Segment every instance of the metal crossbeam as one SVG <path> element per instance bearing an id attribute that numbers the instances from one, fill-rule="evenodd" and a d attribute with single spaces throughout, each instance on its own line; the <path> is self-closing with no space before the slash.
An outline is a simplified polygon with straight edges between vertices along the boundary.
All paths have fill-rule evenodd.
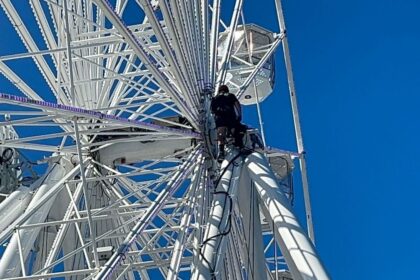
<path id="1" fill-rule="evenodd" d="M 26 170 L 17 170 L 20 186 L 10 195 L 0 194 L 6 204 L 2 209 L 16 209 L 11 216 L 1 215 L 0 245 L 6 248 L 0 259 L 0 275 L 9 279 L 40 279 L 71 276 L 90 279 L 144 279 L 165 278 L 272 279 L 279 276 L 279 269 L 290 269 L 294 279 L 328 278 L 312 244 L 314 238 L 303 144 L 285 26 L 280 0 L 273 0 L 280 30 L 272 32 L 258 26 L 269 38 L 269 43 L 262 43 L 247 34 L 243 7 L 246 1 L 236 0 L 229 5 L 219 0 L 208 1 L 156 0 L 31 0 L 26 2 L 7 0 L 0 0 L 4 13 L 11 23 L 5 27 L 15 31 L 21 41 L 19 47 L 6 54 L 0 54 L 0 72 L 24 97 L 1 93 L 0 152 L 24 158 L 23 149 L 33 150 L 24 164 L 37 171 L 39 180 L 27 187 Z M 242 150 L 234 161 L 237 150 L 227 155 L 230 160 L 219 166 L 214 158 L 216 143 L 212 137 L 214 124 L 210 110 L 213 88 L 226 81 L 239 98 L 250 92 L 253 85 L 257 103 L 270 94 L 274 70 L 267 66 L 282 45 L 297 141 L 297 152 L 266 147 L 260 151 L 271 161 L 275 176 L 262 154 Z M 288 205 L 292 180 L 291 174 L 295 159 L 300 162 L 309 240 Z M 37 68 L 45 83 L 39 83 L 36 75 L 28 77 L 19 66 L 21 61 Z M 247 138 L 247 148 L 252 150 L 251 139 L 251 131 Z M 52 177 L 51 170 L 54 165 L 57 169 Z M 0 173 L 3 169 L 4 162 L 0 162 Z"/>

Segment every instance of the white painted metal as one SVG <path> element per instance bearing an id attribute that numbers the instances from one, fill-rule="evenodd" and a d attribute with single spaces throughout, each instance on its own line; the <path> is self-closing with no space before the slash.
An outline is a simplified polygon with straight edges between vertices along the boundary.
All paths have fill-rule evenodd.
<path id="1" fill-rule="evenodd" d="M 63 221 L 55 226 L 60 226 L 60 229 L 58 230 L 54 240 L 50 247 L 51 249 L 44 263 L 40 261 L 38 266 L 39 268 L 46 267 L 50 266 L 62 249 L 64 254 L 70 253 L 73 247 L 72 241 L 75 240 L 76 233 L 72 232 L 66 236 L 66 233 L 71 230 L 72 224 L 68 222 L 74 210 L 77 217 L 81 220 L 79 212 L 74 202 L 79 200 L 82 193 L 82 184 L 79 183 L 76 190 L 71 195 L 71 190 L 67 184 L 66 189 L 70 197 L 69 200 L 72 202 L 70 203 L 63 197 L 56 202 L 59 202 L 52 206 L 52 213 L 58 212 Z M 79 237 L 82 235 L 79 224 L 75 224 L 76 231 L 78 236 L 81 241 L 81 245 L 84 245 L 83 239 Z M 83 251 L 85 259 L 90 260 L 88 251 L 85 248 Z M 71 267 L 72 263 L 69 259 L 64 262 L 64 267 Z M 65 213 L 61 215 L 63 209 L 62 205 L 66 205 L 67 204 L 69 205 Z M 87 261 L 87 265 L 90 270 L 92 266 L 91 261 Z M 48 270 L 46 270 L 43 274 L 47 274 Z M 67 221 L 67 223 L 63 224 L 64 221 Z M 65 192 L 61 192 L 62 195 Z M 46 224 L 44 222 L 44 227 Z"/>
<path id="2" fill-rule="evenodd" d="M 253 82 L 253 85 L 254 91 L 256 98 L 256 105 L 259 122 L 260 132 L 261 130 L 261 136 L 264 147 L 266 147 L 267 146 L 266 141 L 264 129 L 264 122 L 263 122 L 261 110 L 260 105 L 260 100 L 258 90 L 255 79 Z"/>
<path id="3" fill-rule="evenodd" d="M 237 95 L 241 104 L 246 105 L 256 104 L 259 101 L 264 101 L 273 91 L 274 79 L 274 60 L 273 53 L 279 45 L 283 36 L 271 32 L 259 26 L 252 24 L 243 24 L 238 26 L 233 37 L 232 48 L 232 57 L 228 65 L 225 65 L 226 77 L 224 83 L 231 87 L 231 92 Z M 230 29 L 220 35 L 218 52 L 224 53 L 229 46 Z M 251 82 L 256 84 L 258 89 L 258 100 L 254 88 L 250 86 Z M 221 68 L 222 58 L 219 58 L 219 65 Z M 244 15 L 242 19 L 244 23 Z"/>
<path id="4" fill-rule="evenodd" d="M 256 79 L 253 79 L 253 89 L 254 91 L 257 111 L 261 136 L 263 143 L 264 147 L 266 147 L 266 143 L 265 136 L 264 127 L 260 105 L 261 100 L 259 94 L 259 90 L 257 86 L 257 82 Z M 249 47 L 248 52 L 248 58 L 250 63 L 252 63 L 252 58 L 254 49 L 253 38 L 252 32 L 251 32 L 249 37 L 247 36 L 248 34 L 246 28 L 246 26 L 244 26 L 244 30 L 246 43 Z M 242 12 L 242 19 L 244 23 L 245 21 L 244 17 Z M 272 72 L 275 69 L 271 69 Z M 271 94 L 271 89 L 270 92 Z"/>
<path id="5" fill-rule="evenodd" d="M 247 279 L 251 279 L 255 280 L 260 279 L 262 280 L 267 278 L 262 233 L 260 217 L 260 210 L 258 196 L 247 171 L 245 168 L 243 168 L 239 183 L 237 201 L 240 212 L 243 227 L 244 241 L 241 248 L 245 257 L 245 270 L 247 274 Z"/>
<path id="6" fill-rule="evenodd" d="M 0 276 L 12 279 L 42 279 L 60 277 L 72 279 L 171 279 L 195 277 L 208 279 L 211 272 L 201 253 L 208 256 L 217 279 L 265 279 L 272 269 L 283 268 L 288 247 L 281 247 L 283 255 L 267 253 L 285 236 L 274 235 L 266 219 L 259 220 L 258 200 L 244 172 L 239 182 L 241 166 L 229 166 L 225 174 L 241 187 L 237 197 L 232 190 L 232 206 L 225 195 L 214 193 L 216 180 L 227 163 L 220 168 L 214 159 L 214 126 L 209 107 L 214 87 L 225 80 L 242 101 L 251 93 L 251 103 L 263 101 L 273 91 L 268 78 L 263 86 L 260 81 L 272 71 L 263 68 L 281 42 L 288 55 L 283 16 L 279 12 L 280 34 L 268 32 L 275 41 L 255 51 L 252 46 L 247 51 L 259 53 L 259 63 L 245 57 L 234 48 L 236 30 L 240 30 L 239 19 L 247 2 L 235 0 L 228 27 L 223 21 L 228 5 L 220 0 L 183 1 L 109 0 L 39 0 L 21 1 L 1 0 L 0 4 L 10 23 L 1 26 L 15 31 L 21 41 L 21 48 L 0 55 L 0 71 L 22 95 L 0 94 L 1 103 L 0 128 L 15 128 L 17 137 L 0 138 L 0 152 L 7 147 L 18 149 L 21 155 L 30 150 L 28 164 L 35 168 L 41 178 L 29 188 L 12 186 L 17 189 L 0 204 L 0 245 L 6 248 L 0 255 Z M 302 175 L 306 176 L 300 135 L 297 153 L 267 148 L 263 151 L 269 156 L 287 155 L 287 166 L 293 166 L 292 159 L 301 159 Z M 29 78 L 18 62 L 26 63 L 40 71 Z M 223 232 L 229 223 L 229 232 L 226 236 L 206 241 L 211 233 Z M 237 72 L 228 70 L 232 62 L 240 62 L 245 66 Z M 291 172 L 277 165 L 277 176 Z M 285 61 L 289 79 L 291 72 L 290 59 Z M 304 179 L 305 202 L 308 202 L 307 183 Z M 227 182 L 222 181 L 216 189 L 227 188 Z M 247 149 L 252 147 L 252 137 L 247 137 Z M 50 172 L 53 165 L 59 171 L 53 176 Z M 296 117 L 296 100 L 292 100 L 293 111 Z M 10 215 L 4 215 L 6 209 L 15 209 Z M 223 35 L 226 48 L 220 48 Z M 220 203 L 233 209 L 231 214 Z M 215 224 L 214 218 L 221 219 L 221 225 Z M 296 130 L 301 131 L 295 116 Z M 242 17 L 242 26 L 248 26 Z M 45 85 L 38 79 L 43 76 Z M 277 12 L 281 8 L 277 0 Z"/>
<path id="7" fill-rule="evenodd" d="M 5 242 L 7 238 L 9 238 L 15 228 L 19 227 L 19 225 L 22 225 L 30 218 L 38 213 L 40 208 L 43 208 L 45 204 L 59 193 L 63 188 L 65 182 L 72 178 L 77 174 L 79 170 L 79 166 L 75 166 L 72 170 L 68 171 L 65 176 L 61 176 L 60 180 L 54 185 L 48 184 L 49 186 L 48 188 L 44 187 L 45 194 L 41 196 L 39 194 L 39 199 L 32 198 L 31 203 L 31 208 L 28 207 L 25 212 L 10 224 L 6 229 L 1 232 L 0 237 L 0 243 Z M 34 190 L 38 188 L 45 180 L 45 178 L 49 176 L 51 172 L 46 172 L 46 174 L 34 183 L 32 184 L 31 189 Z"/>
<path id="8" fill-rule="evenodd" d="M 112 166 L 116 163 L 121 163 L 130 164 L 145 160 L 155 160 L 167 156 L 176 154 L 176 152 L 184 150 L 191 147 L 191 139 L 180 139 L 158 140 L 151 140 L 122 143 L 121 144 L 117 143 L 99 150 L 99 155 L 102 163 L 109 166 Z"/>
<path id="9" fill-rule="evenodd" d="M 32 193 L 28 187 L 21 186 L 8 196 L 5 200 L 0 203 L 0 233 L 6 228 L 18 217 L 22 214 L 28 206 L 28 204 L 32 197 Z"/>
<path id="10" fill-rule="evenodd" d="M 16 231 L 12 237 L 0 261 L 0 277 L 4 278 L 18 275 L 22 268 L 19 263 L 19 257 L 26 259 L 27 255 L 28 255 L 39 232 L 39 229 L 28 229 Z M 28 206 L 28 210 L 31 210 L 39 199 L 44 196 L 53 185 L 60 181 L 60 180 L 66 173 L 66 169 L 62 166 L 58 164 L 53 164 L 50 168 L 48 174 L 43 181 L 42 185 L 38 188 L 31 202 Z M 54 201 L 55 196 L 53 196 L 48 200 L 38 209 L 37 214 L 32 216 L 26 220 L 25 224 L 38 223 L 44 221 Z M 20 247 L 18 243 L 19 237 L 20 235 L 21 245 Z M 21 250 L 17 248 L 21 247 Z"/>
<path id="11" fill-rule="evenodd" d="M 77 150 L 78 155 L 80 164 L 79 163 L 80 172 L 80 176 L 82 180 L 81 184 L 82 186 L 83 194 L 85 198 L 88 197 L 88 194 L 86 178 L 84 162 L 83 153 L 80 142 L 79 126 L 77 122 L 77 116 L 74 119 L 74 127 Z M 92 240 L 92 245 L 95 267 L 98 268 L 100 267 L 97 249 L 96 238 L 96 233 L 97 231 L 96 226 L 93 222 L 90 207 L 91 207 L 87 202 L 85 205 L 88 218 L 89 235 Z"/>
<path id="12" fill-rule="evenodd" d="M 232 224 L 233 197 L 237 196 L 237 190 L 239 179 L 241 173 L 242 161 L 239 151 L 235 149 L 228 154 L 221 167 L 223 171 L 218 184 L 213 195 L 214 196 L 206 228 L 200 250 L 199 261 L 193 265 L 197 266 L 191 279 L 211 279 L 220 274 L 221 262 L 224 257 L 226 242 L 226 236 L 229 232 Z"/>
<path id="13" fill-rule="evenodd" d="M 68 62 L 69 73 L 70 85 L 70 97 L 71 103 L 74 107 L 76 104 L 76 97 L 74 83 L 74 74 L 72 57 L 73 57 L 72 53 L 71 44 L 71 36 L 69 23 L 68 8 L 68 2 L 67 0 L 63 0 L 64 10 L 65 31 L 66 33 L 66 47 Z M 79 104 L 82 102 L 78 102 Z"/>
<path id="14" fill-rule="evenodd" d="M 242 9 L 243 1 L 244 0 L 236 0 L 235 5 L 232 16 L 231 21 L 229 28 L 229 32 L 226 41 L 226 46 L 223 51 L 222 58 L 220 64 L 219 70 L 219 74 L 216 80 L 215 86 L 217 87 L 225 82 L 227 71 L 227 65 L 229 62 L 233 45 L 234 40 L 234 36 L 237 28 L 240 14 Z"/>
<path id="15" fill-rule="evenodd" d="M 213 81 L 215 80 L 217 65 L 217 46 L 218 42 L 219 30 L 220 12 L 221 0 L 215 0 L 214 2 L 213 0 L 212 15 L 211 35 L 210 42 L 210 80 Z"/>
<path id="16" fill-rule="evenodd" d="M 306 212 L 306 216 L 308 231 L 309 236 L 313 243 L 315 243 L 314 228 L 313 230 L 312 212 L 310 200 L 309 188 L 305 156 L 305 151 L 304 147 L 299 115 L 295 86 L 294 82 L 291 62 L 289 49 L 287 37 L 285 35 L 283 42 L 283 51 L 286 70 L 289 88 L 293 119 L 294 123 L 298 153 L 302 155 L 299 159 L 302 181 L 305 205 Z M 282 33 L 286 35 L 286 29 L 281 2 L 280 0 L 276 0 L 276 10 L 280 28 Z"/>
<path id="17" fill-rule="evenodd" d="M 157 67 L 150 59 L 148 55 L 144 49 L 139 43 L 137 38 L 133 35 L 114 11 L 107 1 L 101 0 L 95 0 L 95 2 L 102 10 L 112 22 L 121 33 L 124 37 L 128 44 L 132 47 L 135 52 L 142 60 L 147 62 L 148 69 L 158 81 L 160 85 L 173 99 L 179 108 L 183 109 L 183 111 L 192 124 L 197 124 L 197 119 L 192 112 L 187 106 L 180 96 L 179 92 L 175 89 L 163 74 Z"/>
<path id="18" fill-rule="evenodd" d="M 239 89 L 235 94 L 237 95 L 238 99 L 241 99 L 245 92 L 248 88 L 250 84 L 256 76 L 262 69 L 263 66 L 272 55 L 279 45 L 280 43 L 283 39 L 285 35 L 283 33 L 279 35 L 278 35 L 267 51 L 252 71 L 247 77 L 245 81 L 242 84 Z M 268 95 L 267 90 L 267 89 L 264 91 L 262 91 L 261 97 L 265 95 L 266 96 Z M 265 72 L 265 76 L 272 72 L 268 70 L 266 74 Z M 251 104 L 255 102 L 256 100 L 255 98 L 254 100 Z M 268 88 L 269 91 L 272 88 Z M 262 98 L 259 100 L 262 101 Z M 251 100 L 253 100 L 252 97 Z"/>
<path id="19" fill-rule="evenodd" d="M 288 266 L 293 276 L 294 280 L 321 279 L 329 279 L 329 278 L 318 256 L 312 243 L 300 225 L 296 217 L 291 210 L 289 202 L 285 196 L 280 192 L 275 177 L 263 155 L 254 152 L 246 158 L 244 166 L 248 171 L 250 177 L 254 184 L 259 196 L 261 203 L 265 209 L 267 217 L 274 222 L 274 227 L 278 234 L 278 243 L 286 260 Z"/>
<path id="20" fill-rule="evenodd" d="M 186 248 L 186 242 L 187 232 L 192 220 L 192 212 L 197 199 L 196 195 L 198 191 L 200 185 L 205 179 L 205 172 L 203 166 L 204 157 L 201 160 L 195 168 L 194 173 L 192 180 L 193 187 L 191 188 L 191 192 L 188 194 L 186 208 L 182 217 L 180 225 L 180 229 L 178 233 L 178 237 L 175 243 L 172 256 L 168 274 L 167 279 L 169 280 L 178 278 L 183 253 Z"/>
<path id="21" fill-rule="evenodd" d="M 140 219 L 124 240 L 117 250 L 107 262 L 99 273 L 94 279 L 105 279 L 112 275 L 113 271 L 125 257 L 125 256 L 131 245 L 147 226 L 162 207 L 165 200 L 178 189 L 184 180 L 192 170 L 192 163 L 194 163 L 200 155 L 198 148 L 187 160 L 177 173 L 170 180 L 166 189 L 162 192 L 158 196 L 147 209 Z"/>

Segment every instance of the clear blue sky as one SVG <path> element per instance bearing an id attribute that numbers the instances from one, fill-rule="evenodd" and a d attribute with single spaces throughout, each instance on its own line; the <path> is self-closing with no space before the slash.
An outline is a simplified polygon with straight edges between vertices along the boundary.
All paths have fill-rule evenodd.
<path id="1" fill-rule="evenodd" d="M 420 194 L 419 147 L 420 63 L 420 2 L 415 0 L 397 1 L 383 0 L 321 1 L 283 0 L 306 150 L 318 251 L 333 279 L 418 279 L 415 269 L 420 259 L 420 220 L 417 216 L 420 212 L 418 198 Z M 262 105 L 269 145 L 295 150 L 284 72 L 277 71 L 276 92 Z M 275 26 L 275 16 L 271 1 L 245 1 L 246 20 L 269 28 Z M 255 125 L 255 110 L 248 108 L 246 118 Z M 10 53 L 10 48 L 15 46 L 2 43 L 2 54 Z M 298 200 L 295 207 L 302 217 L 302 205 Z M 282 58 L 279 54 L 276 61 L 280 67 Z M 5 86 L 1 90 L 17 91 Z"/>
<path id="2" fill-rule="evenodd" d="M 318 251 L 333 279 L 420 279 L 415 270 L 420 260 L 420 220 L 418 216 L 420 209 L 418 198 L 420 194 L 419 148 L 420 62 L 420 1 L 335 1 L 329 0 L 311 1 L 295 0 L 283 2 L 289 39 L 306 150 Z M 288 119 L 282 109 L 287 110 L 285 86 L 278 83 L 275 94 L 263 104 L 266 127 L 268 131 L 268 142 L 272 145 L 290 145 L 290 128 L 278 119 Z M 263 22 L 268 19 L 271 7 L 252 6 L 248 4 L 247 10 L 254 13 L 251 18 Z M 277 73 L 279 81 L 285 73 Z"/>

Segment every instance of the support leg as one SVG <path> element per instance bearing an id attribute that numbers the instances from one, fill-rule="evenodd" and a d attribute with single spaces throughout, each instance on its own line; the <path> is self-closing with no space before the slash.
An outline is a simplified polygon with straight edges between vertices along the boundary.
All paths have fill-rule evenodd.
<path id="1" fill-rule="evenodd" d="M 235 195 L 242 166 L 242 159 L 238 158 L 231 163 L 230 163 L 237 152 L 235 150 L 235 153 L 231 152 L 227 155 L 227 160 L 225 160 L 222 166 L 223 173 L 215 192 L 203 241 L 198 262 L 194 264 L 196 268 L 192 277 L 194 279 L 206 280 L 215 278 L 220 269 L 220 265 L 223 259 L 225 248 L 225 244 L 227 239 L 226 235 L 229 234 L 231 223 L 231 215 L 233 199 L 230 197 Z"/>
<path id="2" fill-rule="evenodd" d="M 325 279 L 329 279 L 328 275 L 321 262 L 310 239 L 307 236 L 305 232 L 299 224 L 296 217 L 290 208 L 287 198 L 281 193 L 275 177 L 264 156 L 258 153 L 254 152 L 246 158 L 244 167 L 249 173 L 249 175 L 255 186 L 263 208 L 268 215 L 267 218 L 272 220 L 274 224 L 274 229 L 277 233 L 277 240 L 294 280 Z"/>
<path id="3" fill-rule="evenodd" d="M 238 204 L 242 218 L 243 230 L 245 241 L 243 248 L 243 254 L 245 257 L 246 272 L 249 280 L 262 280 L 267 278 L 265 262 L 260 215 L 257 193 L 255 189 L 252 185 L 252 182 L 247 171 L 243 170 L 240 179 L 238 194 Z"/>

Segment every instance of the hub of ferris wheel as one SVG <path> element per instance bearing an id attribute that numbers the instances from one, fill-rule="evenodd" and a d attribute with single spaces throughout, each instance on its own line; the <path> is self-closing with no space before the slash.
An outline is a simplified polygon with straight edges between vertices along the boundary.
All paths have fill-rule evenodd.
<path id="1" fill-rule="evenodd" d="M 276 33 L 255 24 L 245 24 L 241 0 L 236 0 L 230 26 L 220 19 L 221 1 L 93 0 L 30 0 L 26 11 L 18 1 L 1 0 L 0 5 L 26 50 L 22 53 L 0 56 L 0 72 L 20 92 L 9 94 L 0 89 L 0 106 L 5 114 L 0 123 L 0 279 L 196 279 L 329 279 L 315 249 L 305 159 L 286 33 L 280 1 L 274 0 L 280 32 Z M 293 152 L 267 147 L 259 105 L 273 93 L 276 70 L 274 53 L 281 44 L 283 49 L 298 150 Z M 220 165 L 216 159 L 216 129 L 209 105 L 221 83 L 227 85 L 243 106 L 257 105 L 260 128 L 247 128 L 239 148 L 232 137 L 227 137 L 226 159 Z M 292 174 L 299 166 L 303 190 L 307 231 L 301 226 L 292 206 L 295 199 Z M 46 83 L 42 93 L 33 90 L 42 87 L 26 77 L 21 68 L 13 66 L 13 62 L 26 59 L 32 61 Z M 33 14 L 34 21 L 27 20 L 26 14 Z M 134 23 L 134 14 L 144 18 Z"/>

